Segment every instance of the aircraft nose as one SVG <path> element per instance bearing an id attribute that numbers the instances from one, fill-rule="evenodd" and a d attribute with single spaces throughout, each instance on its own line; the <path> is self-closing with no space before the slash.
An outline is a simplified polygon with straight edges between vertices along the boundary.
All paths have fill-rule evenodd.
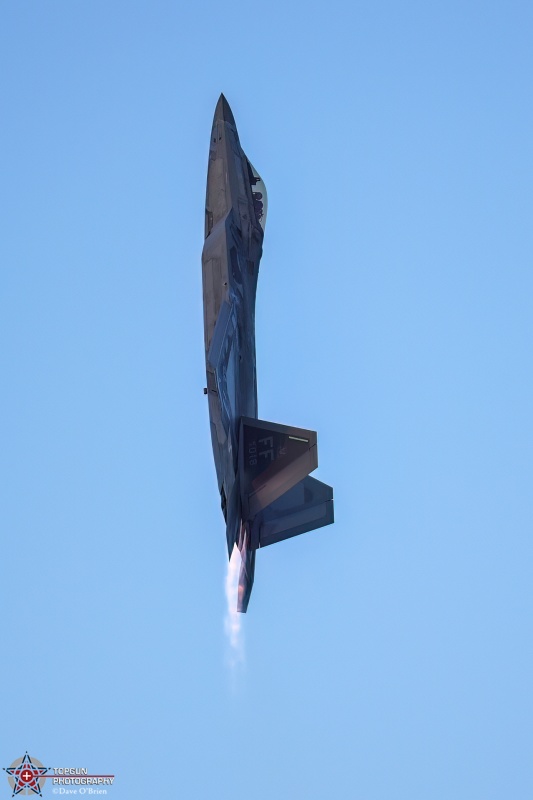
<path id="1" fill-rule="evenodd" d="M 216 107 L 215 112 L 215 120 L 221 120 L 235 126 L 235 121 L 230 107 L 228 102 L 223 94 L 221 94 Z"/>

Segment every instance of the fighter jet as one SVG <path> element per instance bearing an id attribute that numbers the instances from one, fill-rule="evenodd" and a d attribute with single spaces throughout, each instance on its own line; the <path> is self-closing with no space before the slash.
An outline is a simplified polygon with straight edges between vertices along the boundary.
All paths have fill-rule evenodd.
<path id="1" fill-rule="evenodd" d="M 226 524 L 226 535 L 229 558 L 236 544 L 241 555 L 237 611 L 246 612 L 253 584 L 257 549 L 334 522 L 332 487 L 308 476 L 318 465 L 316 432 L 258 419 L 255 341 L 255 301 L 267 210 L 266 186 L 241 147 L 234 117 L 226 98 L 221 94 L 215 110 L 209 151 L 205 219 L 205 239 L 202 257 L 205 349 L 208 401 L 212 443 L 222 510 Z"/>

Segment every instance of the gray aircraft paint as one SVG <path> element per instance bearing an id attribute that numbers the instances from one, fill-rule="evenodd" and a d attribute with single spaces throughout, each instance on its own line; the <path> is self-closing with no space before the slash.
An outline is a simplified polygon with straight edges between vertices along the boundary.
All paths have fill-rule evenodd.
<path id="1" fill-rule="evenodd" d="M 333 489 L 308 475 L 318 466 L 316 432 L 258 420 L 255 343 L 255 301 L 267 206 L 266 187 L 241 148 L 233 114 L 222 94 L 216 106 L 210 141 L 206 198 L 205 241 L 202 255 L 205 347 L 209 412 L 214 459 L 226 528 L 228 555 L 238 546 L 242 559 L 239 581 L 238 611 L 246 612 L 253 583 L 257 549 L 333 522 Z"/>

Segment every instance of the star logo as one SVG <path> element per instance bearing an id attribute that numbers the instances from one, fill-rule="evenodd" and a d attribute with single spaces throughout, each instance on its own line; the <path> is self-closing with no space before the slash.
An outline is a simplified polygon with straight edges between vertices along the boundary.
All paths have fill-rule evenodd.
<path id="1" fill-rule="evenodd" d="M 12 798 L 16 795 L 25 795 L 36 794 L 42 797 L 42 784 L 44 784 L 43 777 L 49 768 L 45 768 L 39 760 L 35 758 L 31 758 L 27 752 L 23 757 L 15 760 L 9 768 L 4 768 L 8 776 L 8 781 L 13 791 Z"/>

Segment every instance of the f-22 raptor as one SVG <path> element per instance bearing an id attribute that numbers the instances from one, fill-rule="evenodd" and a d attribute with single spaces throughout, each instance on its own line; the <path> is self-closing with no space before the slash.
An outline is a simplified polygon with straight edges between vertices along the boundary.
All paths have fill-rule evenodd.
<path id="1" fill-rule="evenodd" d="M 221 95 L 216 106 L 209 149 L 205 221 L 205 240 L 202 256 L 205 347 L 208 398 L 212 443 L 222 510 L 225 519 L 228 554 L 230 558 L 236 544 L 241 555 L 237 611 L 246 612 L 253 584 L 257 549 L 334 522 L 332 487 L 308 476 L 318 465 L 316 432 L 258 419 L 255 342 L 255 301 L 267 209 L 266 187 L 241 147 L 233 114 L 225 97 Z"/>

